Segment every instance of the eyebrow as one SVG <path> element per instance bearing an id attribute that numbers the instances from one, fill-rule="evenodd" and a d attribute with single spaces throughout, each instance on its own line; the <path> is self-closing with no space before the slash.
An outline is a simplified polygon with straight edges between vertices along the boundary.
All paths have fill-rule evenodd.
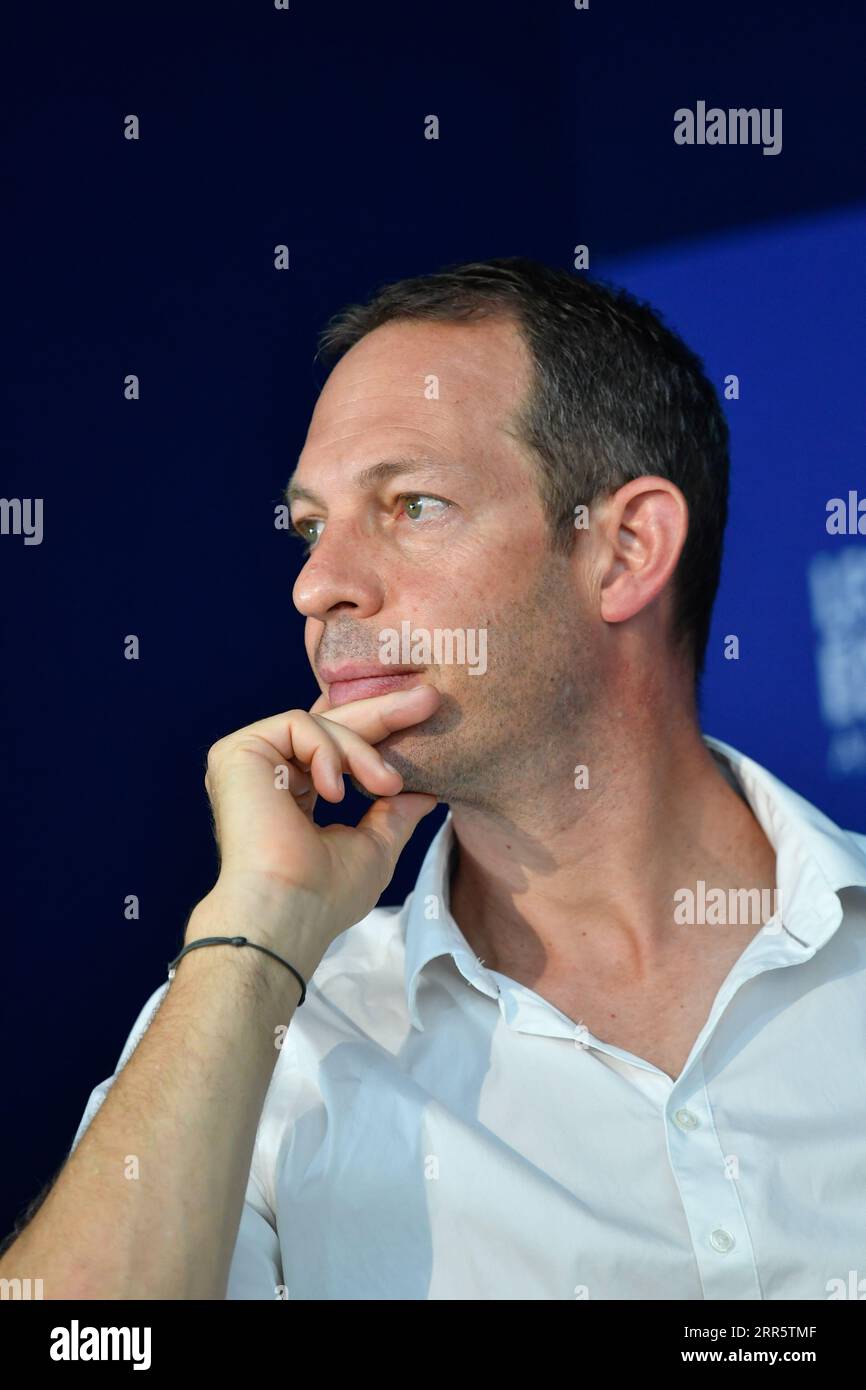
<path id="1" fill-rule="evenodd" d="M 389 457 L 362 469 L 353 480 L 354 485 L 362 490 L 370 490 L 396 476 L 442 471 L 465 472 L 460 465 L 435 457 L 414 455 Z M 305 500 L 322 507 L 327 505 L 316 493 L 295 481 L 295 473 L 285 488 L 285 497 L 288 503 L 300 500 Z"/>

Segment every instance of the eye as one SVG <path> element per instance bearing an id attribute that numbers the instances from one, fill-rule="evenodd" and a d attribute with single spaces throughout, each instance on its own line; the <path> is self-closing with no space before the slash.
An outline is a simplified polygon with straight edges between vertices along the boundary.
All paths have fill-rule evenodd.
<path id="1" fill-rule="evenodd" d="M 308 557 L 320 534 L 315 528 L 325 524 L 318 518 L 303 518 L 293 523 L 293 533 L 297 539 L 306 543 L 303 548 L 304 555 Z"/>
<path id="2" fill-rule="evenodd" d="M 450 504 L 443 499 L 434 496 L 422 494 L 401 494 L 397 500 L 403 502 L 405 514 L 412 521 L 422 520 L 425 504 L 434 503 L 443 508 L 447 508 Z"/>
<path id="3" fill-rule="evenodd" d="M 429 513 L 438 514 L 436 509 L 448 509 L 452 504 L 444 499 L 432 495 L 411 493 L 397 495 L 396 501 L 403 504 L 402 511 L 412 523 L 425 519 L 430 519 Z M 292 534 L 299 540 L 306 543 L 303 547 L 303 554 L 307 559 L 321 535 L 321 530 L 325 523 L 321 518 L 306 517 L 292 522 Z"/>

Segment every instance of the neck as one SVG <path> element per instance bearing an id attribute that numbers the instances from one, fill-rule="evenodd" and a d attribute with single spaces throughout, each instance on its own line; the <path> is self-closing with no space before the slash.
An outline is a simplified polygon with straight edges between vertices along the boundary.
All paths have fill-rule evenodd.
<path id="1" fill-rule="evenodd" d="M 595 959 L 615 968 L 633 981 L 664 973 L 683 952 L 683 927 L 674 925 L 675 892 L 703 880 L 708 888 L 774 888 L 776 854 L 748 805 L 731 787 L 701 737 L 694 711 L 672 708 L 666 714 L 607 722 L 608 737 L 591 739 L 591 754 L 580 757 L 571 746 L 560 748 L 559 772 L 547 767 L 528 787 L 522 778 L 511 805 L 494 811 L 452 803 L 452 821 L 457 843 L 451 886 L 451 910 L 467 941 L 486 966 L 530 983 Z M 587 765 L 589 786 L 575 787 L 575 762 Z"/>

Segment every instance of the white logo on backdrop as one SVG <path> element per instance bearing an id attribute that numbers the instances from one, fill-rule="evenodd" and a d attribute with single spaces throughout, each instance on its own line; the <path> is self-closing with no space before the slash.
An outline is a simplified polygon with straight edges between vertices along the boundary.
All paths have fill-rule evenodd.
<path id="1" fill-rule="evenodd" d="M 822 717 L 830 732 L 827 769 L 837 775 L 848 776 L 866 772 L 866 549 L 848 546 L 837 552 L 822 551 L 812 557 L 808 572 L 812 617 L 817 630 L 816 657 L 818 686 Z"/>

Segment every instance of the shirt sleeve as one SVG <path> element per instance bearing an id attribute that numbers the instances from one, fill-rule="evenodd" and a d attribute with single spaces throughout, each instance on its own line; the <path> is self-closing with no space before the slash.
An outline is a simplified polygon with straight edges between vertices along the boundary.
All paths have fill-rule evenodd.
<path id="1" fill-rule="evenodd" d="M 229 1271 L 226 1300 L 274 1300 L 282 1297 L 282 1271 L 280 1249 L 274 1217 L 251 1168 L 249 1175 L 238 1235 Z M 151 995 L 140 1012 L 123 1047 L 114 1074 L 99 1083 L 91 1092 L 70 1149 L 71 1154 L 95 1116 L 120 1072 L 129 1060 L 153 1019 L 170 985 L 167 979 Z"/>

